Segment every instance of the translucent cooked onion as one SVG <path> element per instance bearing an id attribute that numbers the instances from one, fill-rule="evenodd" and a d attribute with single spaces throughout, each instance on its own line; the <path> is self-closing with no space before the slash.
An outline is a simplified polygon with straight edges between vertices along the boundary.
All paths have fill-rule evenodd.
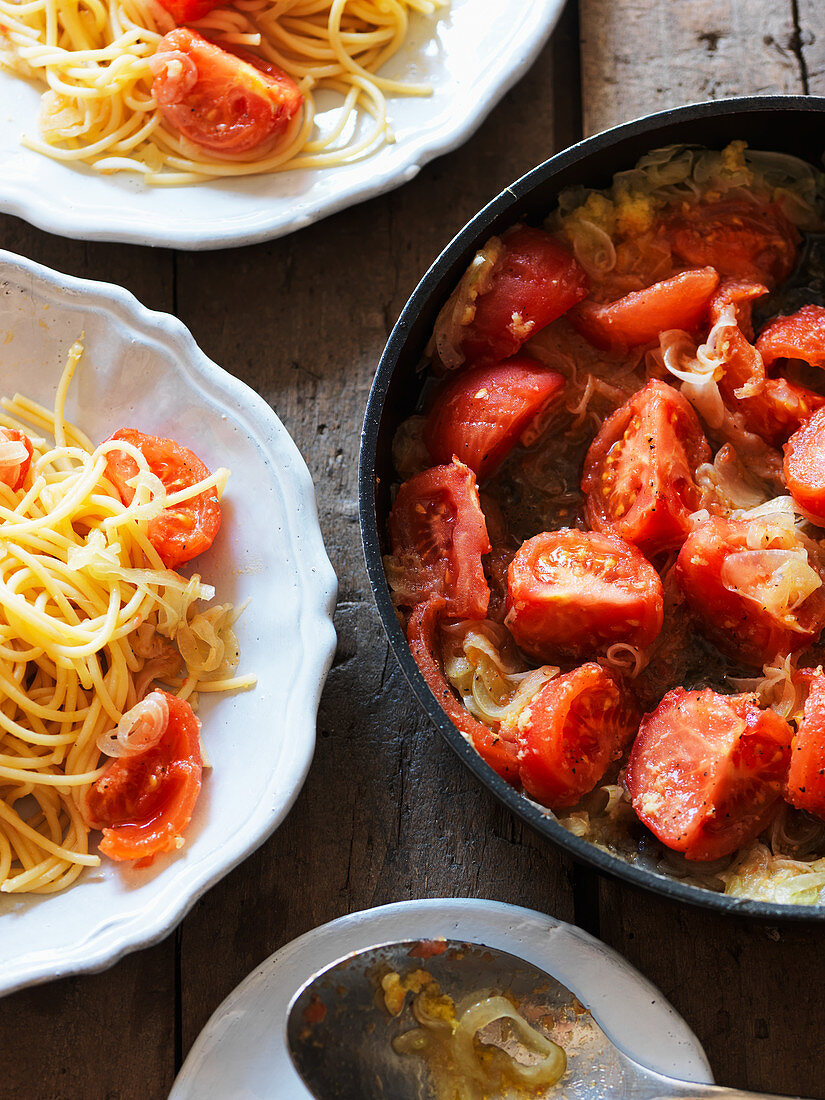
<path id="1" fill-rule="evenodd" d="M 795 549 L 756 549 L 741 551 L 727 555 L 720 570 L 720 579 L 726 589 L 763 608 L 771 614 L 784 620 L 788 626 L 798 628 L 793 613 L 808 597 L 823 584 L 818 572 L 809 565 L 807 553 L 802 547 Z"/>
<path id="2" fill-rule="evenodd" d="M 97 746 L 101 752 L 110 757 L 117 758 L 137 755 L 152 748 L 160 742 L 167 728 L 169 719 L 169 708 L 167 699 L 162 692 L 154 691 L 123 715 L 115 729 L 101 735 L 97 741 Z"/>
<path id="3" fill-rule="evenodd" d="M 491 996 L 469 1006 L 460 1016 L 453 1040 L 455 1046 L 457 1067 L 465 1072 L 468 1077 L 482 1080 L 486 1078 L 493 1084 L 502 1071 L 515 1083 L 533 1088 L 552 1086 L 563 1076 L 567 1065 L 566 1054 L 562 1048 L 529 1024 L 508 999 L 500 996 Z M 539 1061 L 527 1063 L 516 1060 L 499 1047 L 485 1045 L 481 1057 L 476 1045 L 478 1032 L 499 1020 L 507 1020 L 521 1044 L 530 1052 L 539 1056 Z M 500 1072 L 491 1078 L 490 1071 L 493 1067 Z"/>
<path id="4" fill-rule="evenodd" d="M 5 468 L 11 468 L 19 466 L 25 461 L 28 455 L 28 451 L 22 441 L 14 440 L 0 440 L 0 467 Z"/>
<path id="5" fill-rule="evenodd" d="M 768 493 L 764 484 L 750 474 L 741 461 L 737 453 L 729 444 L 725 444 L 716 454 L 712 463 L 703 463 L 696 470 L 696 482 L 701 492 L 704 507 L 716 513 L 728 514 L 740 511 L 748 512 L 767 502 Z"/>
<path id="6" fill-rule="evenodd" d="M 604 230 L 587 219 L 581 218 L 567 226 L 575 257 L 591 278 L 598 278 L 613 270 L 616 263 L 616 251 L 612 239 Z"/>
<path id="7" fill-rule="evenodd" d="M 474 319 L 476 298 L 490 288 L 494 269 L 505 249 L 499 237 L 492 237 L 476 255 L 454 291 L 439 313 L 431 340 L 426 350 L 427 355 L 435 354 L 446 369 L 455 369 L 463 364 L 464 356 L 460 349 L 466 328 Z"/>

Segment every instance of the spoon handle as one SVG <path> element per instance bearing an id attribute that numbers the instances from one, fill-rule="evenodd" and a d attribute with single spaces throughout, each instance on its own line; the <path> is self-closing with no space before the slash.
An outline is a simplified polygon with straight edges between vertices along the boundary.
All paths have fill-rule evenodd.
<path id="1" fill-rule="evenodd" d="M 779 1097 L 775 1094 L 758 1093 L 745 1090 L 734 1089 L 712 1085 L 701 1085 L 678 1082 L 679 1087 L 665 1093 L 658 1094 L 650 1100 L 708 1100 L 804 1100 L 799 1097 Z"/>

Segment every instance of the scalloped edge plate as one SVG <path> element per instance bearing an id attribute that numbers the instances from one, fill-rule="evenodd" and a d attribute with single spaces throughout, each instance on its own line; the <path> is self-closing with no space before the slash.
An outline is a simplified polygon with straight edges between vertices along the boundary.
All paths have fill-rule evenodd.
<path id="1" fill-rule="evenodd" d="M 102 176 L 87 168 L 54 161 L 20 145 L 22 132 L 35 132 L 40 93 L 35 85 L 0 70 L 0 210 L 22 217 L 41 229 L 76 239 L 114 241 L 197 250 L 248 244 L 279 237 L 413 179 L 425 163 L 465 142 L 501 98 L 527 71 L 549 36 L 564 6 L 561 0 L 454 0 L 440 17 L 412 16 L 409 37 L 402 50 L 382 70 L 382 75 L 434 86 L 429 98 L 391 97 L 387 106 L 396 141 L 361 161 L 326 170 L 300 170 L 172 188 L 147 186 L 137 177 L 122 175 Z"/>
<path id="2" fill-rule="evenodd" d="M 224 523 L 215 545 L 192 565 L 216 588 L 216 600 L 250 601 L 238 623 L 242 670 L 257 673 L 259 686 L 249 692 L 202 698 L 203 740 L 212 763 L 182 850 L 142 870 L 108 861 L 86 872 L 63 894 L 30 898 L 0 895 L 0 994 L 65 975 L 106 968 L 126 953 L 159 940 L 174 928 L 198 897 L 261 844 L 284 818 L 302 785 L 313 756 L 318 698 L 336 646 L 332 617 L 338 585 L 323 546 L 310 474 L 287 431 L 263 398 L 207 358 L 178 318 L 146 309 L 124 288 L 67 276 L 6 252 L 0 252 L 0 341 L 3 345 L 3 393 L 17 389 L 49 406 L 70 345 L 84 331 L 85 352 L 70 392 L 66 413 L 96 441 L 124 425 L 175 438 L 197 452 L 211 469 L 224 464 L 232 470 L 224 500 Z"/>

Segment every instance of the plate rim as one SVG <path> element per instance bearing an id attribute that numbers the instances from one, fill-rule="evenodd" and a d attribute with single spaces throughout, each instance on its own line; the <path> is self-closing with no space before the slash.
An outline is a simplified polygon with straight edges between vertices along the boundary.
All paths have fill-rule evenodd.
<path id="1" fill-rule="evenodd" d="M 102 224 L 92 211 L 80 211 L 59 194 L 50 200 L 29 178 L 14 187 L 0 177 L 0 212 L 20 217 L 35 227 L 69 239 L 103 241 L 201 251 L 255 244 L 285 236 L 359 203 L 365 202 L 412 180 L 428 162 L 457 148 L 473 134 L 501 99 L 530 68 L 553 31 L 565 5 L 565 0 L 534 0 L 523 8 L 524 22 L 507 56 L 510 66 L 499 64 L 471 110 L 458 120 L 449 118 L 432 133 L 420 132 L 410 139 L 406 154 L 380 174 L 351 185 L 332 198 L 294 216 L 280 219 L 267 213 L 267 204 L 275 196 L 261 195 L 256 213 L 241 212 L 223 220 L 217 233 L 194 235 L 165 226 L 162 231 L 154 227 L 151 217 L 129 211 L 125 217 L 110 215 Z M 261 179 L 261 176 L 241 177 L 240 186 L 245 179 Z M 190 186 L 206 189 L 209 182 Z M 271 173 L 272 179 L 291 174 Z M 32 157 L 41 155 L 25 149 Z M 65 170 L 75 172 L 68 163 Z"/>
<path id="2" fill-rule="evenodd" d="M 25 291 L 44 291 L 58 297 L 80 300 L 118 319 L 136 340 L 149 336 L 173 355 L 181 371 L 231 402 L 233 415 L 265 453 L 280 476 L 272 479 L 282 496 L 289 540 L 295 552 L 303 658 L 291 687 L 286 707 L 292 709 L 301 701 L 307 732 L 289 761 L 288 794 L 273 814 L 265 797 L 232 833 L 228 848 L 184 873 L 183 890 L 177 897 L 172 883 L 181 881 L 170 864 L 170 882 L 148 910 L 132 909 L 116 923 L 99 927 L 92 939 L 58 949 L 38 948 L 19 956 L 0 973 L 0 996 L 54 979 L 108 968 L 127 954 L 160 941 L 173 930 L 202 895 L 267 840 L 288 813 L 303 786 L 315 751 L 318 701 L 335 652 L 336 636 L 332 618 L 337 596 L 337 580 L 323 543 L 312 477 L 294 441 L 270 405 L 252 389 L 206 356 L 187 327 L 174 315 L 146 308 L 131 292 L 115 284 L 69 275 L 6 250 L 0 250 L 0 285 L 10 282 Z M 277 772 L 279 786 L 283 781 L 283 772 Z"/>

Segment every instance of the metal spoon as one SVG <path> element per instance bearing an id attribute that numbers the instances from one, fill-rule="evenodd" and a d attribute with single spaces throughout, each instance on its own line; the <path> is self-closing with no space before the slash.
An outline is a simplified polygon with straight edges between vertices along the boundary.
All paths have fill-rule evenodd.
<path id="1" fill-rule="evenodd" d="M 766 1094 L 689 1083 L 660 1075 L 631 1059 L 603 1032 L 590 1013 L 567 988 L 551 976 L 519 958 L 489 947 L 446 940 L 445 951 L 427 958 L 427 947 L 414 940 L 374 946 L 341 959 L 315 974 L 297 993 L 290 1007 L 287 1026 L 287 1044 L 296 1069 L 316 1100 L 432 1100 L 432 1086 L 424 1059 L 396 1054 L 391 1040 L 416 1026 L 408 1005 L 398 1018 L 389 1016 L 380 991 L 380 977 L 390 969 L 404 975 L 417 968 L 425 969 L 456 1002 L 466 995 L 490 991 L 512 997 L 529 1021 L 550 1017 L 553 1026 L 546 1033 L 565 1049 L 569 1065 L 563 1079 L 544 1094 L 548 1100 L 665 1100 L 678 1097 L 693 1100 L 771 1100 Z"/>

